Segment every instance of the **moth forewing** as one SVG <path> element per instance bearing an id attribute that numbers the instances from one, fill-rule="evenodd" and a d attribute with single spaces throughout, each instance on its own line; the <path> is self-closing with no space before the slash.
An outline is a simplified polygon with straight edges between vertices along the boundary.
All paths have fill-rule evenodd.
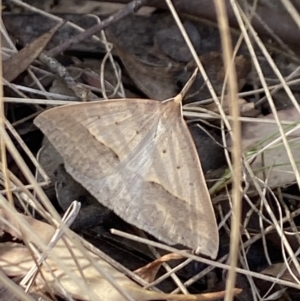
<path id="1" fill-rule="evenodd" d="M 200 247 L 200 253 L 215 258 L 218 250 L 218 231 L 210 199 L 195 146 L 186 124 L 181 113 L 181 102 L 176 98 L 163 102 L 141 99 L 125 99 L 94 102 L 61 107 L 49 110 L 39 115 L 35 120 L 35 124 L 40 128 L 63 157 L 66 163 L 66 170 L 94 196 L 99 202 L 108 207 L 127 222 L 131 223 L 168 243 L 179 243 L 194 249 Z"/>

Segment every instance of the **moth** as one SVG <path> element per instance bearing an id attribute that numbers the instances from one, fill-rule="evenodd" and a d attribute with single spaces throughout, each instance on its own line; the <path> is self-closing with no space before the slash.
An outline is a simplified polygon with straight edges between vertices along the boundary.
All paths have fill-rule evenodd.
<path id="1" fill-rule="evenodd" d="M 149 99 L 126 99 L 104 100 L 63 106 L 50 109 L 40 114 L 34 122 L 48 138 L 64 159 L 66 169 L 73 178 L 80 183 L 102 204 L 112 210 L 124 220 L 153 235 L 158 239 L 170 244 L 178 243 L 213 258 L 217 256 L 219 242 L 218 229 L 211 201 L 203 174 L 200 162 L 193 140 L 182 115 L 182 94 L 162 102 Z"/>

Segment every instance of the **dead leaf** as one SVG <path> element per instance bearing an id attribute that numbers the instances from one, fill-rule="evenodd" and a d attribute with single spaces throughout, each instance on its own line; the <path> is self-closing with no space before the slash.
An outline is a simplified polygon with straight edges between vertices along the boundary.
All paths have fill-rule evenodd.
<path id="1" fill-rule="evenodd" d="M 282 262 L 283 263 L 278 263 L 271 265 L 265 269 L 261 272 L 262 274 L 271 276 L 278 277 L 278 275 L 280 275 L 279 279 L 281 279 L 295 283 L 296 283 L 295 278 L 291 275 L 290 271 L 286 268 L 286 263 Z M 297 279 L 300 280 L 300 276 L 297 271 L 294 264 L 292 262 L 289 267 L 292 272 Z"/>
<path id="2" fill-rule="evenodd" d="M 172 260 L 176 259 L 174 260 L 182 259 L 183 257 L 182 255 L 174 253 L 170 253 L 159 258 L 143 267 L 136 270 L 133 272 L 145 280 L 150 283 L 154 281 L 157 273 L 163 263 Z"/>
<path id="3" fill-rule="evenodd" d="M 223 90 L 225 75 L 226 75 L 223 62 L 222 52 L 216 51 L 211 51 L 198 56 L 217 95 L 221 95 Z M 202 75 L 199 73 L 190 90 L 186 98 L 185 99 L 185 103 L 191 103 L 196 101 L 200 101 L 209 98 L 211 98 L 211 94 L 208 88 L 206 83 L 203 79 Z M 245 55 L 236 56 L 234 61 L 237 75 L 238 85 L 238 90 L 241 90 L 245 83 L 248 75 L 251 70 L 251 65 L 250 61 Z M 194 60 L 185 65 L 184 72 L 179 73 L 177 84 L 179 85 L 185 83 L 194 71 L 197 66 Z"/>
<path id="4" fill-rule="evenodd" d="M 259 179 L 265 180 L 265 176 L 270 172 L 270 176 L 268 179 L 268 185 L 273 188 L 276 187 L 281 187 L 292 184 L 295 180 L 295 176 L 285 148 L 282 141 L 272 146 L 263 151 L 263 156 L 259 155 L 256 157 L 255 161 L 251 163 L 251 168 Z M 251 155 L 250 150 L 257 151 L 261 149 L 268 144 L 280 136 L 277 124 L 275 123 L 267 123 L 256 121 L 258 122 L 242 122 L 242 142 L 243 150 L 248 153 L 249 157 Z M 300 152 L 300 145 L 299 141 L 300 133 L 300 128 L 287 137 L 293 155 L 297 165 L 300 169 L 300 163 L 298 160 Z M 299 112 L 293 107 L 278 112 L 279 120 L 286 121 L 295 122 L 295 125 L 299 120 Z M 259 118 L 267 120 L 274 120 L 273 113 Z M 282 125 L 286 132 L 292 128 L 291 125 Z M 231 141 L 228 140 L 229 146 L 231 145 Z"/>
<path id="5" fill-rule="evenodd" d="M 71 229 L 77 231 L 82 231 L 87 229 L 96 227 L 98 225 L 102 224 L 109 211 L 106 207 L 102 206 L 97 200 L 88 193 L 88 191 L 72 178 L 66 171 L 62 163 L 57 168 L 55 174 L 55 185 L 56 197 L 59 204 L 61 208 L 65 211 L 70 207 L 71 203 L 75 200 L 80 200 L 81 204 L 81 209 L 76 217 L 75 221 L 71 224 Z"/>
<path id="6" fill-rule="evenodd" d="M 5 285 L 1 283 L 0 286 L 0 301 L 21 301 L 25 299 L 19 298 L 18 299 L 18 295 L 14 290 L 16 289 L 17 285 L 18 284 L 12 283 L 12 287 L 9 288 L 5 286 Z M 37 301 L 51 301 L 49 298 L 44 295 L 35 293 L 27 293 L 27 300 L 32 301 L 36 300 Z M 0 270 L 1 279 L 3 279 L 3 276 Z"/>
<path id="7" fill-rule="evenodd" d="M 62 23 L 57 25 L 47 32 L 26 46 L 7 60 L 3 62 L 3 76 L 9 83 L 15 79 L 30 66 L 33 62 L 40 54 L 44 49 L 53 36 L 56 32 L 64 23 Z"/>
<path id="8" fill-rule="evenodd" d="M 49 87 L 49 92 L 54 93 L 55 93 L 67 96 L 76 97 L 76 95 L 74 91 L 69 87 L 65 80 L 57 76 L 58 77 L 55 77 L 50 88 Z"/>
<path id="9" fill-rule="evenodd" d="M 50 184 L 45 187 L 44 186 L 44 190 L 50 200 L 56 197 L 56 194 L 54 186 L 55 182 L 55 171 L 60 164 L 63 164 L 63 159 L 46 137 L 42 140 L 42 145 L 37 155 L 37 159 L 50 179 Z M 44 181 L 44 180 L 43 176 L 39 173 L 38 172 L 37 178 L 38 182 L 40 182 Z"/>
<path id="10" fill-rule="evenodd" d="M 46 260 L 51 269 L 51 273 L 48 269 L 46 265 L 42 265 L 43 275 L 47 283 L 44 287 L 45 290 L 49 289 L 53 290 L 56 294 L 60 295 L 60 286 L 63 286 L 66 291 L 74 298 L 82 300 L 90 300 L 86 294 L 86 290 L 81 288 L 88 285 L 88 289 L 98 300 L 122 301 L 126 299 L 104 278 L 99 273 L 73 242 L 66 238 L 77 261 L 75 262 L 69 250 L 65 245 L 62 240 L 58 241 L 54 248 L 50 251 L 49 256 Z M 88 251 L 86 252 L 124 289 L 132 296 L 134 300 L 163 300 L 167 299 L 172 300 L 212 300 L 224 297 L 225 291 L 212 293 L 193 295 L 174 295 L 145 290 L 140 287 L 105 261 L 92 252 Z M 1 244 L 0 253 L 0 265 L 7 275 L 16 275 L 18 270 L 19 275 L 23 275 L 34 263 L 28 250 L 25 245 L 12 243 Z M 20 221 L 23 225 L 26 221 L 32 228 L 32 232 L 39 236 L 41 242 L 48 243 L 55 230 L 52 226 L 42 222 L 15 212 L 14 216 L 11 218 L 6 214 L 4 210 L 0 210 L 0 228 L 5 229 L 7 233 L 11 231 L 10 224 L 18 229 Z M 43 285 L 43 278 L 38 275 L 36 282 Z M 51 254 L 60 259 L 55 261 L 51 259 Z M 235 289 L 234 294 L 240 293 L 241 289 Z M 59 286 L 57 281 L 53 276 L 59 278 Z M 81 274 L 78 269 L 78 264 L 81 268 Z M 6 224 L 1 221 L 6 219 Z M 82 278 L 82 273 L 86 281 Z"/>
<path id="11" fill-rule="evenodd" d="M 24 276 L 27 272 L 32 266 L 33 262 L 31 255 L 28 249 L 24 245 L 17 243 L 5 242 L 7 243 L 1 243 L 0 254 L 0 264 L 6 274 L 10 277 L 20 276 Z"/>
<path id="12" fill-rule="evenodd" d="M 66 169 L 76 181 L 80 183 L 102 204 L 112 210 L 126 221 L 144 230 L 169 244 L 176 243 L 198 250 L 203 254 L 215 258 L 217 254 L 219 242 L 217 224 L 197 152 L 190 133 L 181 113 L 181 100 L 177 97 L 163 102 L 144 99 L 123 99 L 111 100 L 65 106 L 49 110 L 39 115 L 34 122 L 44 133 L 64 158 Z"/>
<path id="13" fill-rule="evenodd" d="M 177 63 L 166 57 L 164 60 L 158 60 L 158 62 L 151 63 L 147 61 L 143 61 L 133 54 L 129 53 L 117 40 L 113 35 L 112 32 L 108 32 L 108 38 L 113 44 L 116 51 L 128 73 L 138 88 L 146 95 L 150 98 L 158 100 L 164 100 L 173 97 L 178 93 L 174 76 L 176 72 L 180 72 L 183 67 L 183 65 Z"/>
<path id="14" fill-rule="evenodd" d="M 158 54 L 163 53 L 175 61 L 187 63 L 193 59 L 191 52 L 186 43 L 177 25 L 169 26 L 166 24 L 165 28 L 156 31 L 154 37 L 154 49 Z M 191 22 L 191 21 L 187 20 L 182 23 L 197 53 L 200 53 L 201 49 L 201 37 L 199 32 L 196 26 Z"/>
<path id="15" fill-rule="evenodd" d="M 273 123 L 258 122 L 242 122 L 243 137 L 242 144 L 243 150 L 246 151 L 253 147 L 257 147 L 256 143 L 257 144 L 262 141 L 266 142 L 270 142 L 279 136 L 279 132 L 278 127 L 274 119 L 273 113 L 265 116 L 260 116 L 258 118 L 267 120 L 274 121 Z M 283 121 L 298 122 L 300 116 L 297 110 L 293 107 L 290 107 L 283 110 L 277 112 L 280 120 Z M 299 137 L 300 133 L 300 129 L 298 129 L 289 137 Z M 287 129 L 290 128 L 287 124 L 282 126 Z M 231 141 L 228 139 L 229 146 L 231 145 Z M 269 139 L 266 141 L 264 140 Z"/>

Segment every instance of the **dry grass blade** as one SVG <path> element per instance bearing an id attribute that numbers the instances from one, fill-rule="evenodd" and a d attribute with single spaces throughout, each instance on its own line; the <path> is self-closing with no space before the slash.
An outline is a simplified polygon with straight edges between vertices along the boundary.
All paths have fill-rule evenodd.
<path id="1" fill-rule="evenodd" d="M 233 120 L 232 130 L 233 148 L 232 152 L 233 156 L 233 171 L 232 206 L 231 228 L 230 241 L 230 252 L 229 257 L 230 263 L 230 267 L 226 284 L 226 293 L 225 300 L 228 301 L 233 300 L 234 295 L 233 290 L 235 286 L 236 273 L 235 269 L 237 265 L 240 236 L 241 206 L 241 174 L 242 170 L 241 159 L 241 128 L 239 118 L 239 107 L 237 93 L 238 93 L 236 72 L 233 62 L 233 53 L 231 44 L 231 40 L 225 4 L 222 0 L 215 0 L 216 12 L 217 12 L 219 28 L 221 34 L 224 62 L 228 76 L 228 87 L 229 97 L 231 104 L 231 113 Z"/>
<path id="2" fill-rule="evenodd" d="M 299 275 L 293 264 L 289 268 L 290 270 L 287 269 L 286 263 L 278 263 L 276 264 L 270 265 L 270 266 L 262 271 L 263 274 L 272 276 L 287 280 L 293 282 L 297 283 L 298 282 L 294 280 L 296 279 L 291 275 L 292 273 L 297 275 L 298 280 L 299 282 Z"/>
<path id="3" fill-rule="evenodd" d="M 9 181 L 9 173 L 7 164 L 7 160 L 6 145 L 4 137 L 0 134 L 0 140 L 1 162 L 1 169 L 3 173 L 4 177 L 4 185 L 8 200 L 12 206 L 14 202 L 10 188 Z M 3 65 L 2 58 L 1 56 L 0 63 L 0 127 L 4 132 L 5 130 L 5 110 L 3 98 Z M 0 44 L 2 50 L 2 39 L 0 39 Z M 0 0 L 0 4 L 2 3 Z"/>
<path id="4" fill-rule="evenodd" d="M 298 185 L 300 186 L 300 176 L 294 158 L 287 140 L 285 136 L 284 131 L 280 122 L 276 108 L 270 92 L 267 87 L 267 84 L 257 58 L 255 54 L 254 49 L 248 34 L 243 24 L 243 20 L 248 27 L 253 37 L 257 43 L 268 60 L 270 65 L 282 83 L 285 90 L 287 94 L 290 98 L 294 105 L 296 109 L 300 112 L 299 105 L 290 89 L 286 84 L 284 79 L 262 42 L 255 32 L 253 28 L 242 11 L 238 7 L 235 3 L 232 6 L 242 31 L 249 50 L 252 56 L 255 66 L 257 72 L 259 76 L 260 81 L 265 91 L 267 99 L 275 119 L 281 136 L 294 173 L 296 177 Z"/>
<path id="5" fill-rule="evenodd" d="M 176 253 L 181 255 L 187 258 L 215 267 L 227 270 L 231 267 L 229 265 L 203 258 L 169 246 L 159 243 L 151 241 L 147 239 L 141 238 L 115 229 L 111 229 L 111 232 L 116 235 L 142 243 L 144 243 L 167 251 L 171 253 Z M 259 279 L 264 280 L 294 288 L 299 289 L 300 285 L 289 281 L 282 280 L 277 278 L 264 275 L 237 267 L 235 272 L 245 275 Z"/>
<path id="6" fill-rule="evenodd" d="M 180 30 L 183 35 L 184 39 L 186 42 L 196 63 L 197 68 L 198 67 L 201 74 L 211 94 L 214 101 L 215 102 L 224 121 L 228 130 L 232 129 L 227 119 L 221 104 L 211 83 L 203 66 L 189 38 L 179 17 L 173 5 L 171 0 L 166 0 L 166 2 L 174 18 L 176 23 Z"/>

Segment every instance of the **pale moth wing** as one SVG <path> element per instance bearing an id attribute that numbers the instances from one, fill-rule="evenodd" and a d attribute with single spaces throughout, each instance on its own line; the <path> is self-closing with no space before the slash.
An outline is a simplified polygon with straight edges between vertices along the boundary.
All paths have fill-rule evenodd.
<path id="1" fill-rule="evenodd" d="M 144 230 L 167 243 L 178 243 L 197 250 L 202 254 L 215 258 L 217 254 L 219 242 L 217 226 L 211 202 L 195 146 L 186 124 L 181 114 L 181 105 L 172 99 L 161 103 L 155 100 L 133 99 L 117 99 L 57 107 L 40 114 L 35 120 L 35 124 L 41 129 L 65 160 L 67 171 L 104 205 L 111 209 L 124 220 Z"/>

